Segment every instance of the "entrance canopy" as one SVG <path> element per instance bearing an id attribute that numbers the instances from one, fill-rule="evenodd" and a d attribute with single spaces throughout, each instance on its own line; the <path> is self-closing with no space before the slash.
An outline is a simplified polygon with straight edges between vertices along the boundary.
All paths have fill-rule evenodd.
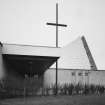
<path id="1" fill-rule="evenodd" d="M 15 71 L 21 75 L 24 76 L 26 74 L 30 76 L 32 76 L 36 74 L 39 76 L 43 74 L 45 70 L 47 70 L 60 56 L 59 52 L 59 48 L 52 47 L 48 47 L 34 46 L 21 45 L 11 44 L 3 44 L 2 51 L 3 57 L 6 63 L 8 70 L 11 70 L 15 72 Z"/>

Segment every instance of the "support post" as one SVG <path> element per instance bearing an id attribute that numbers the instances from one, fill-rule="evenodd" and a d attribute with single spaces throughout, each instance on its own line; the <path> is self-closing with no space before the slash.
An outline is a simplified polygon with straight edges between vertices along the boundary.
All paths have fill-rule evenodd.
<path id="1" fill-rule="evenodd" d="M 58 61 L 56 61 L 56 96 L 58 93 Z M 56 25 L 56 46 L 58 49 L 58 25 Z M 56 2 L 56 24 L 58 24 L 58 4 Z"/>
<path id="2" fill-rule="evenodd" d="M 57 26 L 56 27 L 56 48 L 58 48 L 58 26 L 65 27 L 67 27 L 67 25 L 63 24 L 58 24 L 58 3 L 56 3 L 56 23 L 47 23 L 47 25 Z M 56 59 L 56 79 L 55 83 L 56 87 L 56 94 L 54 95 L 57 95 L 58 91 L 58 61 Z"/>

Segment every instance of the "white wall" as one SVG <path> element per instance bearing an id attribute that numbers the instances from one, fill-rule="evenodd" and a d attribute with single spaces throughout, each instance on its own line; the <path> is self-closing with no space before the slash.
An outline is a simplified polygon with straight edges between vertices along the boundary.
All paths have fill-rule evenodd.
<path id="1" fill-rule="evenodd" d="M 105 85 L 105 71 L 103 70 L 99 70 L 97 71 L 91 71 L 89 77 L 89 82 L 90 84 L 94 84 Z"/>
<path id="2" fill-rule="evenodd" d="M 60 85 L 69 84 L 73 83 L 74 84 L 82 83 L 80 84 L 90 84 L 101 85 L 105 85 L 105 71 L 98 70 L 98 71 L 83 70 L 76 69 L 74 70 L 65 69 L 61 69 L 59 70 L 58 71 L 58 84 Z M 47 70 L 44 74 L 44 85 L 45 87 L 50 86 L 53 84 L 55 84 L 56 74 L 56 70 L 52 68 L 52 69 Z M 73 77 L 72 74 L 74 71 L 75 75 Z M 80 75 L 79 77 L 79 73 L 82 73 L 81 77 Z M 88 73 L 87 77 L 86 74 L 86 73 Z"/>

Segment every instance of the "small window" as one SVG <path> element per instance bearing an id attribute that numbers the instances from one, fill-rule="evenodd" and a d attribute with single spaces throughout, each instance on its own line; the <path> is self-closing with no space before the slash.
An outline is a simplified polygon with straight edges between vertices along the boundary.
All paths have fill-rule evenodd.
<path id="1" fill-rule="evenodd" d="M 88 76 L 88 73 L 85 73 L 85 76 Z"/>
<path id="2" fill-rule="evenodd" d="M 28 78 L 28 75 L 26 74 L 23 76 L 26 78 Z"/>
<path id="3" fill-rule="evenodd" d="M 34 75 L 34 78 L 37 79 L 38 79 L 38 75 Z"/>
<path id="4" fill-rule="evenodd" d="M 83 76 L 82 75 L 81 71 L 80 73 L 78 73 L 79 76 Z"/>
<path id="5" fill-rule="evenodd" d="M 72 76 L 75 76 L 75 72 L 72 72 Z"/>

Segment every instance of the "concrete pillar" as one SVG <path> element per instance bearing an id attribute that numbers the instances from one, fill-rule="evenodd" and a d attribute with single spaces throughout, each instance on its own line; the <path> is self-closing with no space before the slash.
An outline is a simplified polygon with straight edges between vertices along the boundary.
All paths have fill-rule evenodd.
<path id="1" fill-rule="evenodd" d="M 3 62 L 2 51 L 2 47 L 3 47 L 1 43 L 0 44 L 0 81 L 4 76 L 4 69 Z"/>

